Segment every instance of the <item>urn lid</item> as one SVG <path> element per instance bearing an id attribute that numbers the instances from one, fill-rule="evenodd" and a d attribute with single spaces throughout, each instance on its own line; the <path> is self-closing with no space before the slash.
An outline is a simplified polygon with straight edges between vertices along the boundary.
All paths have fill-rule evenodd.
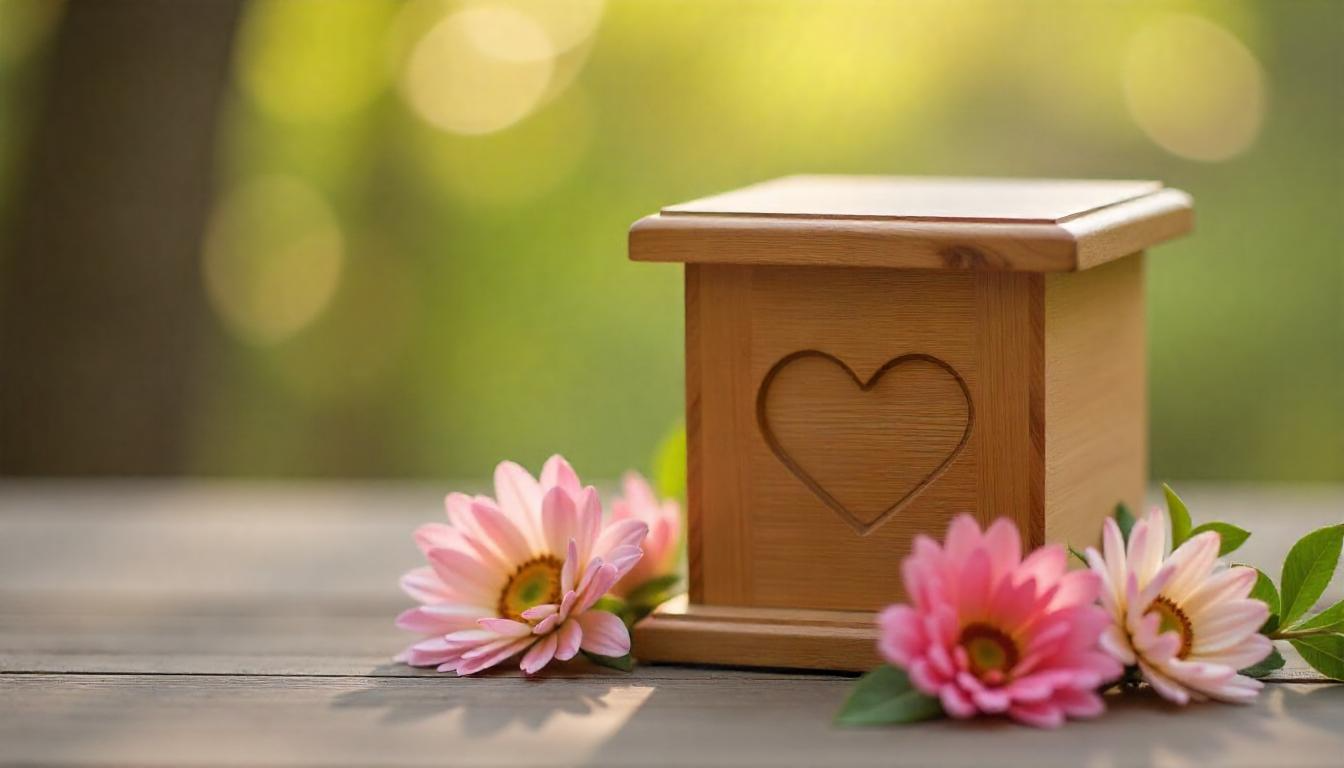
<path id="1" fill-rule="evenodd" d="M 854 176 L 790 176 L 666 208 L 635 223 L 630 232 L 630 258 L 638 261 L 772 265 L 829 265 L 952 270 L 983 269 L 1048 272 L 1081 270 L 1119 258 L 1189 232 L 1194 222 L 1190 196 L 1156 181 L 1124 180 L 995 179 Z"/>

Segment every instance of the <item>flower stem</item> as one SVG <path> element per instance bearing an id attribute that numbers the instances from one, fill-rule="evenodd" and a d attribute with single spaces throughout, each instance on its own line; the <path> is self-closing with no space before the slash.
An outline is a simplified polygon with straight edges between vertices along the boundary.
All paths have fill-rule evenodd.
<path id="1" fill-rule="evenodd" d="M 1335 634 L 1337 632 L 1328 627 L 1297 630 L 1277 630 L 1269 635 L 1270 640 L 1289 640 L 1302 638 Z"/>

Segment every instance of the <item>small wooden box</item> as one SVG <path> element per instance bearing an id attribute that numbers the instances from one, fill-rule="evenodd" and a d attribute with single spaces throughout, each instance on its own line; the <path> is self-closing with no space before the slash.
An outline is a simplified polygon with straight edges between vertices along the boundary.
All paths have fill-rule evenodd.
<path id="1" fill-rule="evenodd" d="M 903 598 L 899 565 L 918 532 L 941 537 L 952 515 L 968 511 L 985 523 L 1001 515 L 1014 519 L 1031 547 L 1048 540 L 1088 546 L 1098 539 L 1101 520 L 1119 500 L 1137 508 L 1146 483 L 1146 348 L 1142 249 L 1190 231 L 1193 216 L 1189 196 L 1151 181 L 988 180 L 857 177 L 789 177 L 665 209 L 634 224 L 628 244 L 633 261 L 685 262 L 687 423 L 689 462 L 689 597 L 664 606 L 635 628 L 635 651 L 644 660 L 859 670 L 877 664 L 873 611 Z"/>

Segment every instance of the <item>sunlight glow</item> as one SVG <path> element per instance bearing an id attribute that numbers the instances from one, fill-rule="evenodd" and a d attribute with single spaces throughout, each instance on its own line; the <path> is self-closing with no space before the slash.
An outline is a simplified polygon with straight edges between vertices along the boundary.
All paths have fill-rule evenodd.
<path id="1" fill-rule="evenodd" d="M 470 137 L 458 136 L 427 128 L 416 131 L 407 146 L 409 160 L 422 172 L 431 176 L 443 189 L 466 205 L 496 207 L 519 204 L 548 194 L 572 174 L 589 150 L 593 128 L 590 102 L 583 88 L 570 88 L 563 98 L 546 105 L 527 120 L 506 130 L 484 136 Z"/>
<path id="2" fill-rule="evenodd" d="M 255 180 L 232 190 L 212 214 L 204 252 L 203 277 L 211 304 L 234 333 L 246 342 L 260 345 L 275 344 L 291 337 L 315 320 L 330 302 L 340 281 L 344 256 L 344 240 L 335 214 L 317 190 L 300 180 L 287 177 L 271 177 Z"/>
<path id="3" fill-rule="evenodd" d="M 1260 64 L 1242 42 L 1219 25 L 1194 15 L 1173 15 L 1162 18 L 1142 29 L 1131 42 L 1125 65 L 1124 82 L 1126 99 L 1131 115 L 1150 139 L 1172 154 L 1198 161 L 1223 161 L 1245 151 L 1256 141 L 1266 110 L 1266 82 Z"/>
<path id="4" fill-rule="evenodd" d="M 400 80 L 401 91 L 416 113 L 428 123 L 449 132 L 470 135 L 488 134 L 507 128 L 530 114 L 540 104 L 552 77 L 555 49 L 545 30 L 531 17 L 508 6 L 480 5 L 453 12 L 430 29 L 413 48 Z"/>

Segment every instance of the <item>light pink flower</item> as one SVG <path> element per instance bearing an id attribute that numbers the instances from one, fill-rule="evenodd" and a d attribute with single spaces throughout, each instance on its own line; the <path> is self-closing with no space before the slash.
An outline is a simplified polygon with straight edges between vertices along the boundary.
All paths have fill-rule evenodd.
<path id="1" fill-rule="evenodd" d="M 631 642 L 626 627 L 616 615 L 592 606 L 639 561 L 647 524 L 638 520 L 617 520 L 603 527 L 601 505 L 594 487 L 584 487 L 566 460 L 556 455 L 546 462 L 539 481 L 514 462 L 502 462 L 495 470 L 496 499 L 452 493 L 445 499 L 449 524 L 429 523 L 417 530 L 415 539 L 431 564 L 407 573 L 402 579 L 402 588 L 422 605 L 404 612 L 397 620 L 398 626 L 430 637 L 412 645 L 397 658 L 414 666 L 429 666 L 467 676 L 522 653 L 520 668 L 530 675 L 554 659 L 568 660 L 582 650 L 607 657 L 628 654 Z"/>
<path id="2" fill-rule="evenodd" d="M 642 545 L 644 556 L 613 588 L 612 593 L 619 597 L 625 597 L 633 590 L 652 580 L 676 572 L 681 529 L 681 507 L 674 499 L 659 500 L 648 482 L 637 472 L 628 472 L 623 478 L 623 497 L 612 501 L 612 521 L 634 519 L 648 524 L 649 532 Z"/>
<path id="3" fill-rule="evenodd" d="M 924 535 L 916 536 L 912 553 L 901 565 L 909 604 L 892 605 L 879 615 L 879 651 L 892 663 L 905 669 L 914 685 L 926 694 L 938 696 L 946 713 L 958 719 L 999 712 L 1034 726 L 1057 727 L 1068 717 L 1081 718 L 1099 715 L 1105 707 L 1096 688 L 1122 674 L 1121 665 L 1095 647 L 1109 617 L 1095 604 L 1100 579 L 1088 570 L 1067 572 L 1065 550 L 1058 545 L 1044 546 L 1022 559 L 1019 533 L 1010 521 L 1000 518 L 982 533 L 974 518 L 962 514 L 951 523 L 943 547 Z"/>
<path id="4" fill-rule="evenodd" d="M 1232 702 L 1249 702 L 1261 691 L 1262 683 L 1237 672 L 1262 660 L 1272 651 L 1272 641 L 1257 632 L 1268 616 L 1268 607 L 1261 601 L 1248 598 L 1257 576 L 1253 568 L 1224 566 L 1219 562 L 1220 535 L 1212 531 L 1197 534 L 1171 553 L 1168 548 L 1168 516 L 1163 509 L 1155 509 L 1132 527 L 1127 550 L 1118 526 L 1111 518 L 1104 521 L 1103 554 L 1089 547 L 1086 554 L 1091 569 L 1103 580 L 1101 600 L 1112 621 L 1100 639 L 1102 647 L 1122 664 L 1137 665 L 1143 677 L 1162 696 L 1179 704 L 1209 698 Z"/>

